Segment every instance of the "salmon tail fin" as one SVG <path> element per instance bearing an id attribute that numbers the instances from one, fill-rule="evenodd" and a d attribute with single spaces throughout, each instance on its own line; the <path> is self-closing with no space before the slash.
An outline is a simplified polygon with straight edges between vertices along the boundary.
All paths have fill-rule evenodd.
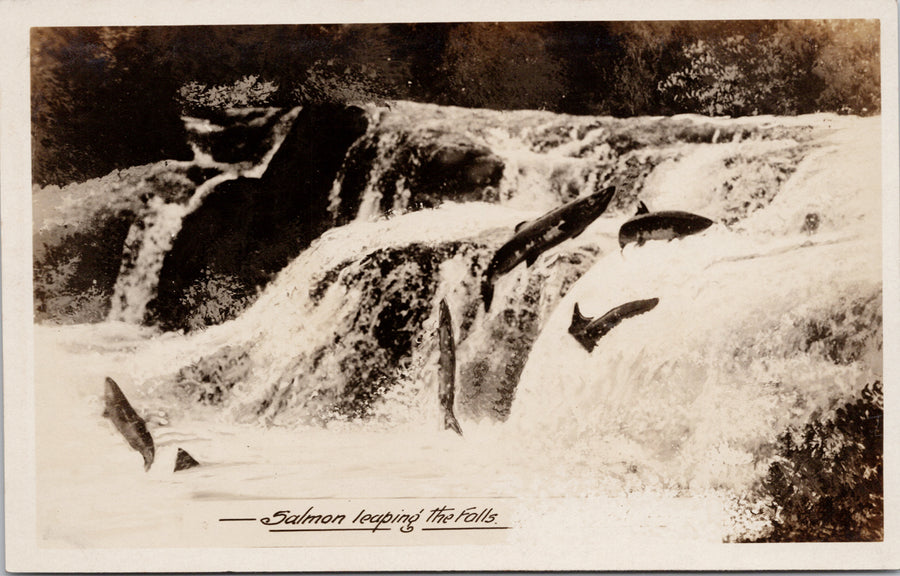
<path id="1" fill-rule="evenodd" d="M 154 462 L 155 452 L 154 448 L 151 444 L 149 447 L 145 447 L 141 452 L 144 460 L 144 466 L 145 472 L 149 470 Z"/>
<path id="2" fill-rule="evenodd" d="M 490 306 L 492 301 L 493 293 L 493 286 L 492 282 L 490 278 L 486 278 L 482 281 L 482 285 L 481 289 L 485 312 L 489 311 Z"/>
<path id="3" fill-rule="evenodd" d="M 445 299 L 442 298 L 439 305 L 439 320 L 440 324 L 445 325 L 452 326 L 450 318 L 450 314 L 449 307 Z"/>
<path id="4" fill-rule="evenodd" d="M 648 214 L 649 210 L 646 205 L 643 201 L 639 201 L 639 204 L 636 213 L 636 215 Z"/>
<path id="5" fill-rule="evenodd" d="M 572 320 L 568 331 L 573 334 L 580 334 L 591 321 L 591 319 L 583 316 L 577 303 L 574 306 Z"/>
<path id="6" fill-rule="evenodd" d="M 463 435 L 461 428 L 455 416 L 451 411 L 445 412 L 444 425 L 445 429 L 451 429 L 456 432 L 459 436 Z"/>

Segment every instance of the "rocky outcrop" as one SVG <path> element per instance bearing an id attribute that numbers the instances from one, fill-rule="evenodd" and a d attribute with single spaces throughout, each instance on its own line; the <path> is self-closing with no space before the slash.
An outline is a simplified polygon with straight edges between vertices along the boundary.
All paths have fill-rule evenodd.
<path id="1" fill-rule="evenodd" d="M 35 319 L 40 322 L 71 323 L 98 322 L 106 318 L 122 261 L 125 243 L 133 224 L 141 225 L 149 211 L 148 205 L 154 197 L 169 202 L 185 202 L 193 192 L 198 182 L 217 172 L 182 162 L 160 162 L 112 172 L 106 176 L 60 188 L 53 186 L 35 190 L 33 197 L 33 268 Z"/>
<path id="2" fill-rule="evenodd" d="M 497 201 L 497 191 L 504 172 L 504 162 L 488 148 L 462 135 L 432 130 L 417 130 L 415 125 L 404 131 L 389 124 L 377 129 L 350 150 L 340 184 L 340 198 L 334 216 L 340 225 L 359 217 L 361 209 L 371 212 L 362 216 L 372 218 L 382 214 L 436 207 L 446 200 L 461 202 L 472 201 Z"/>
<path id="3" fill-rule="evenodd" d="M 211 111 L 196 117 L 182 117 L 188 133 L 188 142 L 200 153 L 207 154 L 216 162 L 232 164 L 247 163 L 252 166 L 260 163 L 273 146 L 278 137 L 277 128 L 286 111 L 279 108 L 242 108 Z"/>
<path id="4" fill-rule="evenodd" d="M 304 107 L 261 178 L 240 178 L 220 184 L 208 197 L 200 208 L 185 218 L 181 231 L 164 261 L 160 276 L 157 299 L 147 307 L 162 327 L 171 329 L 186 328 L 185 320 L 190 312 L 182 299 L 186 292 L 206 275 L 228 277 L 237 291 L 250 292 L 263 285 L 313 240 L 332 225 L 328 210 L 329 193 L 349 147 L 365 132 L 368 121 L 360 108 L 329 105 Z"/>
<path id="5" fill-rule="evenodd" d="M 579 242 L 529 267 L 521 266 L 504 278 L 497 294 L 496 310 L 485 316 L 479 290 L 481 277 L 504 234 L 502 230 L 458 241 L 418 242 L 369 250 L 332 263 L 291 296 L 278 299 L 288 315 L 304 309 L 305 324 L 297 326 L 287 335 L 273 336 L 267 326 L 262 336 L 243 347 L 227 346 L 179 371 L 175 380 L 178 397 L 187 402 L 224 406 L 241 419 L 260 420 L 276 425 L 321 424 L 336 420 L 376 419 L 398 402 L 430 402 L 436 388 L 438 345 L 436 303 L 442 295 L 450 295 L 457 346 L 456 411 L 469 420 L 506 420 L 531 347 L 559 300 L 599 256 L 593 245 Z M 249 333 L 255 330 L 252 317 L 244 326 Z M 296 268 L 287 269 L 287 278 L 297 274 Z"/>
<path id="6" fill-rule="evenodd" d="M 460 335 L 461 344 L 458 349 L 459 372 L 457 391 L 460 414 L 471 419 L 487 418 L 501 421 L 508 418 L 519 380 L 532 347 L 543 326 L 558 303 L 577 279 L 583 275 L 598 258 L 597 247 L 582 243 L 557 250 L 555 258 L 542 258 L 532 267 L 521 265 L 502 279 L 502 287 L 497 296 L 496 309 L 476 323 L 474 313 L 470 311 L 472 331 L 467 330 Z M 474 301 L 476 312 L 482 303 L 476 296 Z"/>
<path id="7" fill-rule="evenodd" d="M 413 365 L 429 356 L 423 349 L 436 349 L 437 343 L 428 320 L 434 313 L 434 300 L 440 285 L 440 267 L 448 260 L 455 259 L 471 269 L 483 268 L 487 252 L 483 246 L 467 242 L 451 242 L 435 246 L 417 243 L 402 247 L 379 249 L 341 267 L 341 273 L 324 279 L 314 288 L 317 293 L 325 292 L 336 284 L 340 291 L 359 293 L 360 301 L 349 316 L 335 316 L 330 326 L 307 336 L 317 342 L 310 353 L 304 353 L 291 360 L 262 396 L 245 401 L 246 410 L 274 423 L 325 422 L 335 419 L 367 418 L 384 395 L 418 369 Z M 477 292 L 474 282 L 468 291 L 474 296 Z M 476 302 L 472 300 L 470 308 L 474 311 Z"/>

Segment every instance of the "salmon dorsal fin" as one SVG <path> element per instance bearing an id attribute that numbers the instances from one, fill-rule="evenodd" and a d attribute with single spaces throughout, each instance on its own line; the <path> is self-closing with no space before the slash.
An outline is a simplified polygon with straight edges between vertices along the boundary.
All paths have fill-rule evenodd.
<path id="1" fill-rule="evenodd" d="M 648 214 L 649 210 L 646 205 L 643 201 L 639 201 L 639 204 L 637 210 L 636 215 Z"/>
<path id="2" fill-rule="evenodd" d="M 514 230 L 517 234 L 522 228 L 528 224 L 528 223 L 527 219 L 526 221 L 522 221 L 517 224 L 514 229 Z"/>
<path id="3" fill-rule="evenodd" d="M 174 472 L 177 472 L 199 466 L 199 462 L 195 459 L 185 450 L 179 447 L 177 453 L 176 460 L 174 468 Z"/>

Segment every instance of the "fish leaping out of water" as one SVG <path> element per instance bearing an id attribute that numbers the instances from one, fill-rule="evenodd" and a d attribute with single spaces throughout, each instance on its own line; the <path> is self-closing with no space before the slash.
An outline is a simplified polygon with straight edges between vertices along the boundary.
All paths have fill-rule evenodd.
<path id="1" fill-rule="evenodd" d="M 454 430 L 457 434 L 462 435 L 461 428 L 454 414 L 455 382 L 456 363 L 455 358 L 455 343 L 450 312 L 446 301 L 442 299 L 440 303 L 438 334 L 439 333 L 439 375 L 438 395 L 444 419 L 444 428 Z"/>
<path id="2" fill-rule="evenodd" d="M 490 263 L 482 281 L 482 294 L 485 310 L 489 310 L 493 295 L 493 287 L 499 277 L 515 268 L 523 260 L 530 267 L 542 253 L 568 239 L 576 237 L 580 234 L 605 211 L 615 193 L 615 187 L 609 187 L 603 190 L 586 197 L 575 200 L 557 208 L 532 221 L 521 222 L 516 228 L 513 237 L 497 250 Z"/>
<path id="3" fill-rule="evenodd" d="M 668 211 L 650 212 L 644 203 L 640 202 L 636 215 L 621 226 L 619 233 L 619 243 L 622 248 L 629 243 L 635 242 L 639 246 L 650 240 L 670 240 L 698 233 L 708 228 L 713 224 L 712 220 L 692 213 L 680 211 Z"/>
<path id="4" fill-rule="evenodd" d="M 111 420 L 117 429 L 124 437 L 130 446 L 141 454 L 144 460 L 145 471 L 149 469 L 153 462 L 155 453 L 154 442 L 146 427 L 145 421 L 134 410 L 115 381 L 108 377 L 105 381 L 105 408 L 103 415 Z"/>
<path id="5" fill-rule="evenodd" d="M 632 301 L 614 308 L 609 311 L 601 317 L 592 319 L 582 315 L 576 302 L 571 323 L 568 332 L 589 352 L 593 351 L 597 341 L 625 319 L 641 314 L 653 309 L 659 302 L 658 298 Z"/>

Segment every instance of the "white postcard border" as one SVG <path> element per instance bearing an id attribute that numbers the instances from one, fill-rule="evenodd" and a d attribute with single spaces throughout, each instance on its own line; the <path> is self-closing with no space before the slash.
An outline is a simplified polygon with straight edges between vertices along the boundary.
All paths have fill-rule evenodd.
<path id="1" fill-rule="evenodd" d="M 260 0 L 227 3 L 203 0 L 152 2 L 119 2 L 92 0 L 57 2 L 0 0 L 0 54 L 0 146 L 0 228 L 2 235 L 3 388 L 5 452 L 6 568 L 13 571 L 192 571 L 553 570 L 600 569 L 618 570 L 803 569 L 861 569 L 900 568 L 900 508 L 897 489 L 900 484 L 900 449 L 895 442 L 885 441 L 885 542 L 879 543 L 817 544 L 724 544 L 615 542 L 601 548 L 589 548 L 581 538 L 553 539 L 551 545 L 524 550 L 511 545 L 333 548 L 57 550 L 37 548 L 35 516 L 34 394 L 32 389 L 34 361 L 31 292 L 31 197 L 29 141 L 28 30 L 30 26 L 93 25 L 250 24 L 262 23 L 513 20 L 517 21 L 655 19 L 879 18 L 882 22 L 882 122 L 885 408 L 888 415 L 900 412 L 900 191 L 898 131 L 897 4 L 890 0 L 854 2 L 834 1 L 654 1 L 620 2 L 565 0 L 526 2 L 466 0 L 432 3 L 418 1 L 380 2 L 363 0 L 283 2 Z M 885 418 L 885 438 L 900 438 L 896 417 Z M 550 534 L 566 527 L 547 527 Z"/>

